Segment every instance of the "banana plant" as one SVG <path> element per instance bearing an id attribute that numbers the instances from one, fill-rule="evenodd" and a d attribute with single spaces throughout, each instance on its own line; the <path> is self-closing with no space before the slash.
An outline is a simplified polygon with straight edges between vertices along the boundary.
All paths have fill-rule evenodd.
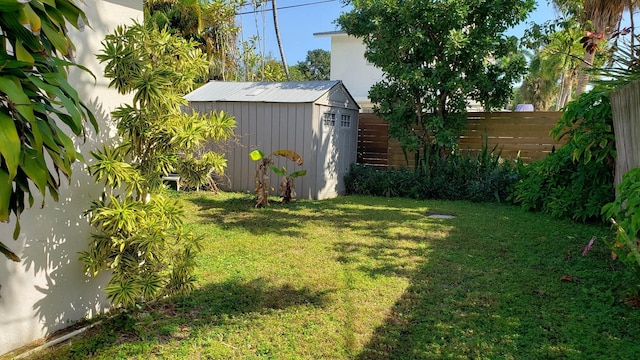
<path id="1" fill-rule="evenodd" d="M 296 197 L 294 181 L 295 178 L 306 175 L 306 170 L 300 170 L 288 174 L 285 167 L 278 168 L 274 165 L 273 156 L 278 156 L 286 158 L 292 161 L 300 167 L 303 163 L 303 158 L 297 153 L 291 150 L 277 150 L 267 157 L 261 150 L 257 149 L 249 153 L 250 159 L 257 162 L 255 177 L 256 187 L 255 191 L 257 198 L 256 207 L 264 207 L 269 206 L 268 197 L 269 199 L 269 190 L 274 190 L 268 183 L 268 168 L 283 178 L 280 183 L 279 190 L 283 205 L 289 203 Z"/>

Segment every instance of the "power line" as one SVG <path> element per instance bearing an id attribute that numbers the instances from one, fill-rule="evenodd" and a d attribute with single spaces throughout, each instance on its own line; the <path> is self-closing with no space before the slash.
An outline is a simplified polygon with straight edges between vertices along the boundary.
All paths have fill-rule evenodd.
<path id="1" fill-rule="evenodd" d="M 287 9 L 294 8 L 302 7 L 326 3 L 338 1 L 339 0 L 326 0 L 322 1 L 319 1 L 301 4 L 286 6 L 278 7 L 277 10 Z M 235 14 L 237 15 L 242 15 L 253 14 L 256 12 L 265 12 L 274 10 L 270 8 L 268 9 L 255 9 L 254 11 L 250 11 L 238 13 Z"/>

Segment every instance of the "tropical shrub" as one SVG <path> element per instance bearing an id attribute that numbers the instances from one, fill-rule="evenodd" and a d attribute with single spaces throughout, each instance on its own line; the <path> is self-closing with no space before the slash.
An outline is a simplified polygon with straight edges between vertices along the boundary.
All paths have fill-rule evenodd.
<path id="1" fill-rule="evenodd" d="M 94 201 L 87 212 L 96 230 L 88 250 L 80 254 L 87 275 L 94 276 L 106 270 L 111 276 L 105 291 L 112 305 L 127 307 L 169 295 L 187 292 L 194 286 L 194 257 L 199 247 L 198 240 L 183 228 L 184 213 L 178 202 L 167 197 L 161 178 L 179 169 L 186 180 L 198 186 L 210 180 L 211 171 L 222 173 L 227 163 L 221 154 L 204 151 L 204 143 L 226 139 L 232 134 L 235 123 L 232 118 L 224 114 L 203 115 L 182 113 L 181 106 L 186 104 L 183 95 L 194 88 L 197 80 L 202 78 L 208 72 L 208 62 L 194 43 L 172 36 L 166 31 L 138 24 L 127 27 L 119 27 L 105 39 L 99 60 L 106 63 L 105 76 L 112 79 L 111 85 L 124 94 L 133 92 L 133 104 L 122 105 L 112 113 L 120 138 L 120 144 L 91 152 L 95 160 L 89 168 L 96 182 L 104 182 L 105 192 L 101 198 Z"/>
<path id="2" fill-rule="evenodd" d="M 601 219 L 601 207 L 614 199 L 613 178 L 615 151 L 615 144 L 612 126 L 612 112 L 609 98 L 610 88 L 598 87 L 567 104 L 561 119 L 551 133 L 557 139 L 567 136 L 568 140 L 567 144 L 545 158 L 527 166 L 521 167 L 520 180 L 515 186 L 512 200 L 526 210 L 546 212 L 554 216 L 570 218 L 582 222 Z"/>
<path id="3" fill-rule="evenodd" d="M 514 163 L 500 159 L 499 152 L 494 154 L 495 148 L 491 152 L 485 146 L 482 152 L 475 155 L 453 152 L 445 157 L 435 156 L 425 159 L 426 164 L 415 170 L 403 168 L 388 168 L 380 169 L 370 166 L 353 164 L 345 178 L 346 190 L 348 194 L 354 194 L 422 199 L 437 199 L 481 201 L 503 201 L 510 195 L 512 184 L 518 179 Z"/>
<path id="4" fill-rule="evenodd" d="M 602 212 L 605 217 L 611 220 L 616 230 L 616 239 L 608 244 L 611 248 L 615 257 L 619 258 L 633 272 L 640 278 L 640 168 L 635 168 L 626 173 L 617 188 L 618 196 L 614 201 L 606 205 L 602 208 Z"/>
<path id="5" fill-rule="evenodd" d="M 288 173 L 285 167 L 279 168 L 274 165 L 273 156 L 278 156 L 286 158 L 292 161 L 300 167 L 303 163 L 303 158 L 296 152 L 289 150 L 277 150 L 267 157 L 261 150 L 255 149 L 249 155 L 250 159 L 257 162 L 255 176 L 256 187 L 255 191 L 257 199 L 256 207 L 261 207 L 268 206 L 269 190 L 273 190 L 268 183 L 268 173 L 269 169 L 283 178 L 279 187 L 279 192 L 282 198 L 282 204 L 290 203 L 296 196 L 294 179 L 306 175 L 306 170 L 300 170 L 292 173 Z"/>
<path id="6" fill-rule="evenodd" d="M 89 71 L 70 60 L 75 46 L 68 37 L 67 24 L 80 29 L 87 21 L 84 12 L 70 0 L 55 0 L 55 6 L 50 6 L 50 1 L 14 1 L 0 1 L 0 36 L 3 42 L 0 50 L 0 221 L 9 221 L 12 213 L 16 220 L 13 238 L 17 238 L 20 231 L 20 216 L 26 207 L 34 204 L 34 195 L 41 194 L 43 206 L 47 191 L 54 201 L 58 201 L 58 190 L 61 183 L 61 175 L 68 179 L 72 173 L 72 163 L 82 159 L 68 134 L 70 132 L 79 137 L 85 134 L 84 122 L 89 121 L 97 131 L 97 124 L 94 117 L 67 80 L 67 67 L 74 66 Z M 18 257 L 7 245 L 0 241 L 0 252 L 11 260 L 20 261 Z"/>

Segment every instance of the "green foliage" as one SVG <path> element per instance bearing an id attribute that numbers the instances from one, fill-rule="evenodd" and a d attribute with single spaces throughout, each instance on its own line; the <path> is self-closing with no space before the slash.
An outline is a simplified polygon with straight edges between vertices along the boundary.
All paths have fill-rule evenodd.
<path id="1" fill-rule="evenodd" d="M 182 225 L 184 213 L 180 205 L 174 200 L 170 199 L 161 191 L 151 188 L 149 179 L 144 177 L 140 170 L 126 162 L 126 158 L 132 154 L 121 147 L 116 149 L 108 148 L 92 153 L 96 161 L 89 168 L 96 181 L 104 183 L 109 192 L 93 202 L 87 213 L 90 217 L 90 222 L 98 232 L 94 234 L 88 250 L 81 253 L 80 257 L 87 275 L 96 276 L 103 271 L 109 271 L 112 275 L 105 289 L 108 298 L 113 305 L 127 307 L 168 295 L 184 293 L 191 289 L 195 280 L 193 276 L 194 265 L 193 254 L 199 247 L 198 239 L 185 231 Z"/>
<path id="2" fill-rule="evenodd" d="M 183 113 L 181 107 L 187 104 L 183 95 L 193 90 L 197 82 L 207 72 L 207 63 L 200 50 L 195 49 L 196 44 L 174 36 L 164 30 L 150 29 L 140 24 L 129 27 L 117 27 L 114 33 L 106 37 L 103 52 L 97 56 L 101 62 L 106 62 L 105 75 L 112 80 L 110 84 L 123 94 L 134 92 L 134 105 L 125 105 L 118 108 L 112 114 L 118 120 L 117 127 L 120 135 L 127 140 L 124 145 L 135 155 L 133 159 L 145 177 L 159 181 L 160 177 L 172 172 L 180 157 L 187 158 L 195 153 L 204 154 L 204 146 L 208 140 L 218 141 L 227 139 L 232 135 L 235 122 L 233 118 L 224 113 L 215 113 L 205 116 L 194 113 L 190 114 Z M 201 177 L 205 177 L 213 170 L 222 173 L 226 163 L 221 156 L 210 156 L 208 160 L 213 161 L 208 168 L 204 168 Z M 202 185 L 197 183 L 192 186 Z"/>
<path id="3" fill-rule="evenodd" d="M 222 169 L 216 169 L 215 167 L 223 164 L 227 164 L 223 154 L 209 152 L 200 158 L 196 158 L 192 155 L 188 155 L 181 158 L 176 167 L 177 172 L 180 174 L 180 180 L 189 185 L 195 187 L 198 191 L 202 186 L 206 185 L 211 189 L 217 189 L 217 187 L 211 176 L 211 171 L 213 168 L 216 173 L 223 173 Z"/>
<path id="4" fill-rule="evenodd" d="M 578 12 L 580 3 L 568 1 L 561 3 L 556 1 L 559 17 L 541 24 L 534 24 L 526 30 L 522 40 L 524 45 L 535 52 L 529 68 L 529 72 L 523 82 L 522 90 L 528 101 L 534 104 L 536 110 L 543 110 L 553 102 L 557 110 L 562 108 L 573 99 L 579 77 L 585 68 L 583 59 L 585 51 L 581 40 L 590 24 L 581 22 Z M 600 45 L 604 51 L 598 51 L 590 62 L 596 68 L 602 66 L 606 61 L 610 53 L 604 50 L 610 47 L 604 41 Z"/>
<path id="5" fill-rule="evenodd" d="M 67 23 L 77 28 L 87 22 L 84 12 L 70 0 L 57 0 L 53 6 L 47 1 L 17 1 L 3 1 L 0 5 L 0 38 L 4 44 L 0 47 L 0 221 L 9 221 L 12 214 L 17 218 L 13 238 L 17 238 L 20 231 L 19 219 L 26 206 L 33 207 L 34 195 L 40 194 L 43 206 L 47 193 L 57 202 L 61 175 L 68 179 L 72 173 L 72 163 L 82 159 L 68 133 L 84 136 L 84 122 L 88 120 L 97 131 L 97 124 L 94 117 L 67 80 L 67 67 L 74 66 L 89 70 L 63 58 L 71 58 L 74 46 L 68 36 Z M 0 252 L 11 260 L 21 261 L 4 242 L 0 242 Z"/>
<path id="6" fill-rule="evenodd" d="M 238 57 L 239 67 L 235 77 L 235 81 L 286 81 L 286 76 L 282 62 L 274 59 L 269 55 L 265 57 L 259 52 L 258 47 L 260 40 L 256 35 L 248 40 L 241 42 Z M 294 68 L 292 80 L 297 81 L 302 80 L 302 74 L 298 70 Z"/>
<path id="7" fill-rule="evenodd" d="M 634 81 L 640 80 L 640 63 L 637 58 L 640 51 L 640 45 L 638 45 L 640 37 L 635 35 L 633 43 L 629 39 L 620 39 L 611 57 L 611 62 L 604 67 L 592 69 L 593 73 L 601 78 L 595 81 L 595 83 L 616 88 L 619 88 Z"/>
<path id="8" fill-rule="evenodd" d="M 615 241 L 609 242 L 608 244 L 617 258 L 621 260 L 636 276 L 640 278 L 640 168 L 635 168 L 626 173 L 617 188 L 618 196 L 613 202 L 607 204 L 601 209 L 604 216 L 612 221 L 617 231 Z"/>
<path id="9" fill-rule="evenodd" d="M 588 93 L 582 95 L 566 107 L 560 120 L 550 134 L 557 139 L 568 137 L 567 147 L 571 150 L 572 160 L 585 164 L 593 161 L 597 163 L 612 166 L 616 156 L 615 147 L 615 138 L 613 132 L 613 117 L 610 99 L 611 89 L 606 87 L 596 87 Z"/>
<path id="10" fill-rule="evenodd" d="M 520 180 L 515 186 L 512 200 L 526 210 L 541 211 L 560 217 L 566 217 L 579 221 L 595 220 L 599 218 L 602 206 L 613 199 L 613 171 L 615 155 L 615 144 L 612 126 L 612 115 L 608 89 L 599 87 L 571 102 L 567 105 L 561 119 L 551 133 L 556 138 L 567 136 L 568 140 L 567 144 L 545 158 L 527 166 L 521 168 Z"/>
<path id="11" fill-rule="evenodd" d="M 330 80 L 330 69 L 331 55 L 329 51 L 322 49 L 316 49 L 314 50 L 309 50 L 304 61 L 300 61 L 290 69 L 300 72 L 300 78 L 295 80 L 305 81 L 324 80 Z"/>
<path id="12" fill-rule="evenodd" d="M 402 168 L 394 169 L 377 169 L 373 167 L 353 164 L 345 178 L 345 182 L 348 194 L 368 195 L 394 197 L 405 197 L 419 199 L 468 200 L 478 202 L 503 201 L 510 195 L 512 186 L 518 177 L 515 167 L 511 162 L 503 161 L 495 151 L 490 151 L 486 148 L 478 155 L 466 155 L 455 152 L 444 158 L 433 156 L 428 159 L 428 166 L 423 165 L 420 170 L 411 170 Z"/>
<path id="13" fill-rule="evenodd" d="M 174 35 L 197 42 L 199 47 L 206 56 L 209 63 L 209 70 L 205 80 L 230 80 L 235 78 L 238 70 L 237 54 L 238 48 L 238 36 L 240 29 L 235 23 L 235 16 L 240 7 L 244 4 L 244 0 L 211 0 L 207 1 L 193 0 L 147 0 L 144 7 L 146 20 L 161 29 L 165 28 Z"/>
<path id="14" fill-rule="evenodd" d="M 106 270 L 112 275 L 105 289 L 108 298 L 114 306 L 131 307 L 137 304 L 170 295 L 185 293 L 193 287 L 194 256 L 199 247 L 198 239 L 184 230 L 183 221 L 184 214 L 178 203 L 164 195 L 161 177 L 177 170 L 188 184 L 198 187 L 211 182 L 212 171 L 222 174 L 226 165 L 225 157 L 218 153 L 205 151 L 205 142 L 225 140 L 233 133 L 235 121 L 225 113 L 213 113 L 206 116 L 182 113 L 181 106 L 186 104 L 183 95 L 191 90 L 207 70 L 207 62 L 195 43 L 173 36 L 166 31 L 137 24 L 127 27 L 119 27 L 103 41 L 103 52 L 97 56 L 102 62 L 106 62 L 105 75 L 112 79 L 111 86 L 124 94 L 133 92 L 133 104 L 122 105 L 112 113 L 122 140 L 120 145 L 92 152 L 95 161 L 89 168 L 96 181 L 105 183 L 105 194 L 93 203 L 87 213 L 97 231 L 88 250 L 80 254 L 86 273 L 92 277 Z"/>
<path id="15" fill-rule="evenodd" d="M 282 204 L 290 203 L 296 196 L 294 179 L 306 175 L 306 170 L 301 170 L 288 174 L 286 168 L 278 168 L 273 165 L 273 156 L 278 156 L 283 157 L 292 161 L 300 167 L 303 163 L 303 158 L 297 153 L 291 150 L 280 150 L 274 151 L 271 155 L 267 156 L 258 148 L 249 153 L 250 160 L 257 162 L 256 169 L 254 178 L 256 183 L 255 193 L 257 198 L 256 207 L 264 207 L 269 206 L 269 191 L 274 189 L 268 185 L 268 172 L 270 170 L 283 178 L 279 187 L 279 192 L 282 198 Z"/>
<path id="16" fill-rule="evenodd" d="M 384 72 L 386 78 L 373 86 L 369 94 L 377 114 L 390 123 L 389 135 L 398 139 L 403 149 L 414 153 L 420 159 L 427 157 L 432 147 L 450 148 L 456 144 L 460 133 L 464 127 L 467 102 L 472 99 L 481 102 L 487 111 L 504 106 L 512 94 L 511 85 L 525 73 L 525 59 L 518 51 L 517 38 L 504 36 L 504 31 L 524 20 L 534 4 L 533 0 L 466 1 L 453 0 L 439 1 L 373 1 L 351 0 L 345 2 L 353 6 L 353 10 L 342 15 L 337 21 L 347 33 L 362 39 L 367 47 L 365 57 Z"/>

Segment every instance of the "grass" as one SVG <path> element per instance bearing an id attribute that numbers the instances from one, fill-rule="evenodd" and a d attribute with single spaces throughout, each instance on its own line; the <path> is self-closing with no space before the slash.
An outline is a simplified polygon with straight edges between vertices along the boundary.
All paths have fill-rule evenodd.
<path id="1" fill-rule="evenodd" d="M 72 343 L 37 355 L 39 359 L 77 358 L 116 359 L 546 359 L 636 359 L 640 351 L 640 311 L 623 301 L 634 283 L 620 263 L 612 261 L 601 239 L 613 235 L 608 227 L 581 225 L 497 204 L 480 204 L 365 197 L 346 197 L 322 201 L 299 201 L 285 207 L 275 203 L 268 209 L 253 209 L 253 198 L 248 194 L 224 193 L 215 196 L 204 193 L 180 193 L 188 214 L 189 229 L 204 236 L 204 250 L 198 257 L 198 288 L 191 295 L 148 306 L 138 312 L 108 319 Z M 457 215 L 451 220 L 431 219 L 424 215 L 429 212 Z M 586 257 L 580 254 L 593 235 L 599 239 Z"/>

